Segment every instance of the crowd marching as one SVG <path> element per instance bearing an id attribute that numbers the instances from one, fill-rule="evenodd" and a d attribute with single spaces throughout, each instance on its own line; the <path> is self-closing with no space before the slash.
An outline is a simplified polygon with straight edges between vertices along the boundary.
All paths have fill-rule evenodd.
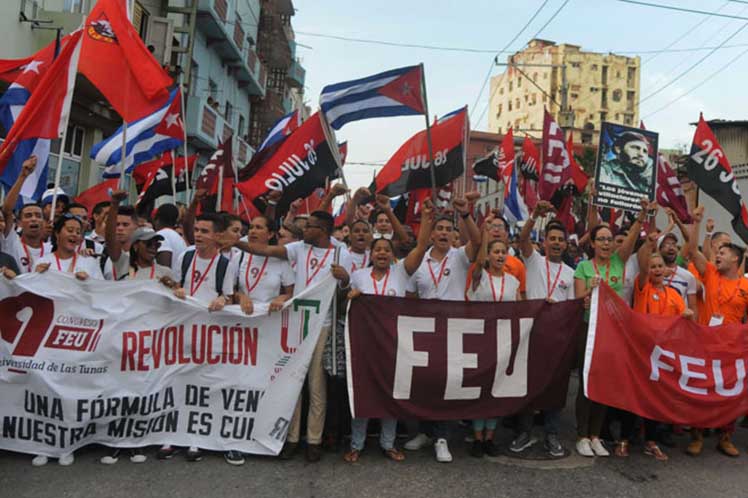
<path id="1" fill-rule="evenodd" d="M 213 311 L 235 303 L 250 315 L 256 303 L 269 303 L 270 312 L 280 309 L 284 302 L 330 273 L 339 281 L 340 299 L 353 299 L 362 294 L 459 301 L 584 300 L 588 322 L 591 291 L 603 281 L 640 313 L 684 317 L 705 325 L 743 322 L 748 308 L 748 280 L 742 275 L 744 249 L 731 241 L 729 235 L 713 231 L 713 220 L 707 221 L 706 237 L 700 246 L 698 236 L 704 209 L 693 209 L 693 225 L 685 226 L 670 212 L 671 225 L 661 230 L 654 225 L 657 204 L 644 200 L 637 218 L 623 229 L 601 222 L 594 207 L 590 208 L 585 229 L 574 235 L 552 217 L 553 207 L 542 200 L 514 238 L 508 223 L 499 213 L 491 213 L 478 226 L 471 213 L 477 193 L 453 199 L 452 209 L 439 211 L 428 201 L 424 202 L 416 234 L 397 220 L 385 195 L 374 197 L 363 188 L 348 198 L 346 225 L 336 227 L 329 209 L 334 198 L 348 193 L 340 184 L 330 188 L 319 210 L 307 215 L 297 215 L 297 202 L 281 220 L 273 214 L 277 198 L 269 194 L 267 211 L 246 226 L 239 217 L 225 213 L 195 213 L 204 191 L 197 191 L 189 207 L 163 204 L 149 218 L 139 217 L 125 201 L 126 191 L 112 191 L 110 201 L 97 204 L 91 212 L 59 192 L 53 204 L 51 194 L 45 194 L 40 204 L 27 204 L 15 210 L 22 184 L 37 164 L 32 156 L 3 202 L 0 263 L 4 279 L 23 273 L 53 271 L 73 273 L 77 279 L 158 280 L 181 298 L 191 296 Z M 343 377 L 332 375 L 333 364 L 344 362 L 342 347 L 333 358 L 330 346 L 332 334 L 341 334 L 345 306 L 337 306 L 338 316 L 327 316 L 308 373 L 308 403 L 298 402 L 280 459 L 293 458 L 301 441 L 301 410 L 306 407 L 306 459 L 313 463 L 321 458 L 323 442 L 342 441 L 350 423 L 350 445 L 344 453 L 345 462 L 356 462 L 365 446 L 368 419 L 350 419 Z M 660 461 L 669 459 L 661 447 L 674 447 L 673 433 L 684 429 L 604 406 L 586 398 L 580 386 L 576 399 L 577 453 L 583 457 L 629 456 L 630 444 L 643 432 L 643 452 Z M 438 462 L 453 461 L 448 444 L 455 421 L 421 421 L 404 449 L 413 451 L 433 445 Z M 470 456 L 497 455 L 500 450 L 494 441 L 498 418 L 472 420 Z M 694 456 L 701 454 L 705 429 L 718 431 L 718 451 L 733 457 L 740 453 L 731 440 L 735 424 L 719 428 L 692 428 L 687 453 Z M 534 413 L 520 413 L 511 419 L 516 435 L 507 451 L 521 453 L 533 444 Z M 544 448 L 552 458 L 567 454 L 559 438 L 560 411 L 543 412 Z M 395 444 L 398 420 L 380 420 L 379 444 L 385 458 L 401 462 L 406 456 Z M 142 449 L 113 450 L 100 461 L 110 465 L 126 454 L 134 463 L 147 460 Z M 578 364 L 581 368 L 588 323 L 578 330 Z M 236 466 L 245 462 L 240 451 L 226 452 L 225 461 Z M 159 459 L 170 459 L 179 449 L 165 445 L 156 452 Z M 188 461 L 200 461 L 203 451 L 194 447 L 185 450 Z M 64 466 L 74 462 L 73 453 L 59 459 Z M 48 462 L 44 455 L 33 458 L 35 467 Z M 613 437 L 610 423 L 620 422 L 620 432 Z"/>

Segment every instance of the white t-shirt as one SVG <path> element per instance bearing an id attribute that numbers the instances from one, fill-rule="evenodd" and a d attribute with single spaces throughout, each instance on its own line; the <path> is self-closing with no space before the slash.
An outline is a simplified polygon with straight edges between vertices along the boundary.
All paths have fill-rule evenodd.
<path id="1" fill-rule="evenodd" d="M 55 271 L 74 274 L 80 272 L 85 272 L 90 278 L 100 280 L 104 279 L 97 259 L 92 257 L 83 256 L 79 254 L 66 259 L 58 259 L 54 253 L 49 253 L 40 258 L 36 263 L 38 265 L 44 263 L 50 263 L 48 271 Z"/>
<path id="2" fill-rule="evenodd" d="M 268 303 L 281 294 L 281 287 L 293 286 L 295 282 L 295 275 L 288 262 L 281 259 L 249 254 L 245 254 L 241 262 L 237 276 L 239 290 L 250 297 L 255 302 Z"/>
<path id="3" fill-rule="evenodd" d="M 168 277 L 173 279 L 173 273 L 170 267 L 165 266 L 158 264 L 152 266 L 143 268 L 139 267 L 136 270 L 132 268 L 128 269 L 127 279 L 134 280 L 158 280 L 163 277 Z"/>
<path id="4" fill-rule="evenodd" d="M 375 282 L 372 276 L 372 268 L 368 267 L 354 271 L 351 277 L 351 287 L 360 291 L 365 294 L 382 295 L 401 297 L 405 297 L 408 286 L 411 278 L 406 271 L 404 264 L 404 260 L 401 260 L 391 266 L 388 274 Z"/>
<path id="5" fill-rule="evenodd" d="M 366 249 L 364 253 L 357 253 L 349 249 L 349 253 L 351 261 L 351 265 L 346 270 L 351 274 L 356 271 L 367 267 L 370 263 L 370 250 Z"/>
<path id="6" fill-rule="evenodd" d="M 574 299 L 574 269 L 563 263 L 555 263 L 540 255 L 537 251 L 533 250 L 531 255 L 524 261 L 526 268 L 526 289 L 527 299 L 545 299 L 549 297 L 554 301 L 562 301 Z M 551 296 L 548 296 L 548 289 L 552 287 Z M 550 274 L 550 284 L 549 281 L 549 272 Z M 547 260 L 548 266 L 545 265 Z"/>
<path id="7" fill-rule="evenodd" d="M 87 247 L 86 241 L 93 242 L 93 249 L 95 254 L 101 254 L 103 250 L 104 246 L 98 242 L 92 239 L 87 238 L 83 238 L 77 249 L 78 253 L 88 248 Z"/>
<path id="8" fill-rule="evenodd" d="M 197 252 L 185 251 L 178 259 L 178 271 L 175 273 L 177 282 L 181 282 L 182 278 L 181 268 L 184 257 L 188 254 L 194 254 L 192 261 L 188 267 L 183 286 L 186 294 L 193 297 L 206 305 L 210 304 L 218 295 L 216 291 L 216 273 L 219 260 L 222 256 L 218 254 L 212 258 L 202 258 L 197 255 Z M 222 295 L 229 296 L 233 293 L 233 286 L 236 278 L 236 274 L 232 272 L 232 267 L 229 263 L 227 267 L 222 287 Z"/>
<path id="9" fill-rule="evenodd" d="M 468 301 L 478 301 L 499 302 L 516 301 L 518 294 L 520 284 L 518 279 L 508 273 L 504 273 L 503 277 L 498 277 L 492 276 L 485 268 L 481 272 L 480 281 L 478 287 L 474 290 L 470 287 L 467 292 Z"/>
<path id="10" fill-rule="evenodd" d="M 20 236 L 17 232 L 15 226 L 6 237 L 0 234 L 2 251 L 15 258 L 17 264 L 21 273 L 26 273 L 33 272 L 41 257 L 52 253 L 52 245 L 48 242 L 43 242 L 41 248 L 35 248 L 23 243 Z"/>
<path id="11" fill-rule="evenodd" d="M 678 291 L 686 304 L 688 303 L 688 296 L 696 294 L 698 291 L 698 284 L 696 279 L 692 273 L 681 267 L 676 265 L 676 270 L 674 274 L 669 277 L 665 278 L 664 284 Z"/>
<path id="12" fill-rule="evenodd" d="M 104 267 L 104 277 L 108 280 L 120 280 L 125 279 L 130 267 L 130 256 L 129 251 L 122 250 L 119 258 L 116 262 L 110 257 L 107 258 Z"/>
<path id="13" fill-rule="evenodd" d="M 465 252 L 465 247 L 458 248 L 451 247 L 443 260 L 439 261 L 431 258 L 431 248 L 427 251 L 421 264 L 410 280 L 408 292 L 417 292 L 421 299 L 435 299 L 464 301 L 467 278 L 470 262 Z"/>
<path id="14" fill-rule="evenodd" d="M 187 245 L 181 235 L 171 228 L 162 228 L 156 232 L 163 237 L 158 252 L 171 252 L 172 258 L 171 263 L 172 271 L 176 273 L 177 269 L 176 268 L 177 260 L 186 249 L 187 251 Z"/>

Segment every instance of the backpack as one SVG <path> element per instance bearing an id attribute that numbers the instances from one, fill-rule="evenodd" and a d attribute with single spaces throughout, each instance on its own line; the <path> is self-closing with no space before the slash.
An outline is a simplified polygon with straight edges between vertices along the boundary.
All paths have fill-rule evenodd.
<path id="1" fill-rule="evenodd" d="M 223 285 L 227 268 L 229 263 L 228 259 L 219 253 L 219 257 L 216 269 L 216 291 L 219 297 L 223 295 Z M 181 280 L 180 285 L 183 289 L 185 283 L 186 277 L 195 254 L 195 250 L 185 251 L 181 267 Z"/>

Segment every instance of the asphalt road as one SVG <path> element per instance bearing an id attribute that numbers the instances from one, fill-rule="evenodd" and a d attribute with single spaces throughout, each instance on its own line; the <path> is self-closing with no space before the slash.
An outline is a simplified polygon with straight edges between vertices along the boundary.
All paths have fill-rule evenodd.
<path id="1" fill-rule="evenodd" d="M 243 496 L 260 497 L 499 497 L 581 496 L 594 497 L 748 497 L 748 429 L 738 429 L 734 441 L 743 453 L 739 458 L 728 458 L 716 452 L 716 436 L 707 438 L 703 455 L 695 459 L 684 454 L 688 435 L 678 437 L 679 448 L 667 449 L 671 461 L 661 463 L 643 455 L 641 446 L 632 446 L 630 458 L 585 459 L 574 454 L 559 460 L 520 459 L 505 457 L 476 459 L 468 455 L 462 434 L 456 434 L 450 445 L 455 459 L 451 464 L 436 463 L 431 450 L 408 452 L 406 462 L 396 463 L 385 460 L 377 450 L 376 439 L 370 439 L 360 461 L 353 465 L 343 462 L 341 453 L 325 453 L 320 464 L 307 464 L 301 452 L 294 460 L 285 462 L 263 457 L 250 457 L 243 467 L 228 466 L 220 454 L 209 454 L 199 463 L 187 463 L 181 454 L 170 461 L 157 461 L 153 457 L 143 464 L 133 464 L 123 457 L 117 465 L 105 466 L 98 461 L 107 451 L 99 446 L 78 451 L 73 467 L 61 467 L 53 461 L 44 468 L 32 468 L 29 456 L 0 451 L 0 498 L 19 497 L 49 498 L 77 497 L 138 498 Z M 573 448 L 573 409 L 566 408 L 562 421 L 562 439 L 568 450 Z M 503 428 L 498 440 L 507 445 L 512 433 Z M 146 452 L 152 457 L 156 448 L 151 448 Z"/>

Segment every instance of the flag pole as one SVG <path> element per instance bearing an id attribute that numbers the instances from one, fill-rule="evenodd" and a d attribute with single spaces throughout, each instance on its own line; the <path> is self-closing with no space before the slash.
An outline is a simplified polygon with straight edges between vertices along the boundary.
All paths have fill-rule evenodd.
<path id="1" fill-rule="evenodd" d="M 184 75 L 183 71 L 180 71 L 180 99 L 182 118 L 182 122 L 184 134 L 184 152 L 185 164 L 187 165 L 188 160 L 187 135 L 186 108 L 185 107 L 185 92 Z M 189 168 L 186 168 L 185 173 L 185 182 L 186 204 L 189 205 L 191 201 L 191 188 Z"/>
<path id="2" fill-rule="evenodd" d="M 177 177 L 176 169 L 177 169 L 176 165 L 177 157 L 175 152 L 172 156 L 172 169 L 171 180 L 172 194 L 175 205 L 177 200 L 176 197 L 177 193 L 176 184 L 176 175 Z"/>
<path id="3" fill-rule="evenodd" d="M 223 161 L 219 168 L 218 185 L 217 199 L 216 202 L 215 211 L 218 212 L 222 210 L 223 185 L 224 171 L 224 161 Z"/>
<path id="4" fill-rule="evenodd" d="M 54 224 L 54 220 L 58 193 L 59 184 L 61 179 L 61 173 L 64 151 L 64 147 L 66 140 L 68 128 L 67 123 L 66 124 L 61 139 L 56 170 L 55 175 L 53 195 L 50 216 L 50 222 Z"/>
<path id="5" fill-rule="evenodd" d="M 232 154 L 232 160 L 231 162 L 234 179 L 233 192 L 234 192 L 233 205 L 233 209 L 236 214 L 238 214 L 239 204 L 239 196 L 240 194 L 238 190 L 237 185 L 239 182 L 238 174 L 238 170 Z"/>
<path id="6" fill-rule="evenodd" d="M 340 156 L 340 153 L 334 131 L 330 127 L 325 115 L 321 108 L 318 113 L 322 128 L 325 138 L 329 145 L 337 167 L 338 175 L 346 189 L 348 189 L 348 185 L 342 169 L 342 160 Z M 347 199 L 349 194 L 345 194 Z"/>
<path id="7" fill-rule="evenodd" d="M 426 130 L 429 161 L 429 168 L 432 192 L 432 201 L 435 207 L 437 202 L 436 185 L 436 176 L 432 140 L 429 114 L 426 87 L 424 66 L 422 62 L 420 65 L 421 77 L 421 85 L 423 97 L 424 113 L 426 124 Z"/>

